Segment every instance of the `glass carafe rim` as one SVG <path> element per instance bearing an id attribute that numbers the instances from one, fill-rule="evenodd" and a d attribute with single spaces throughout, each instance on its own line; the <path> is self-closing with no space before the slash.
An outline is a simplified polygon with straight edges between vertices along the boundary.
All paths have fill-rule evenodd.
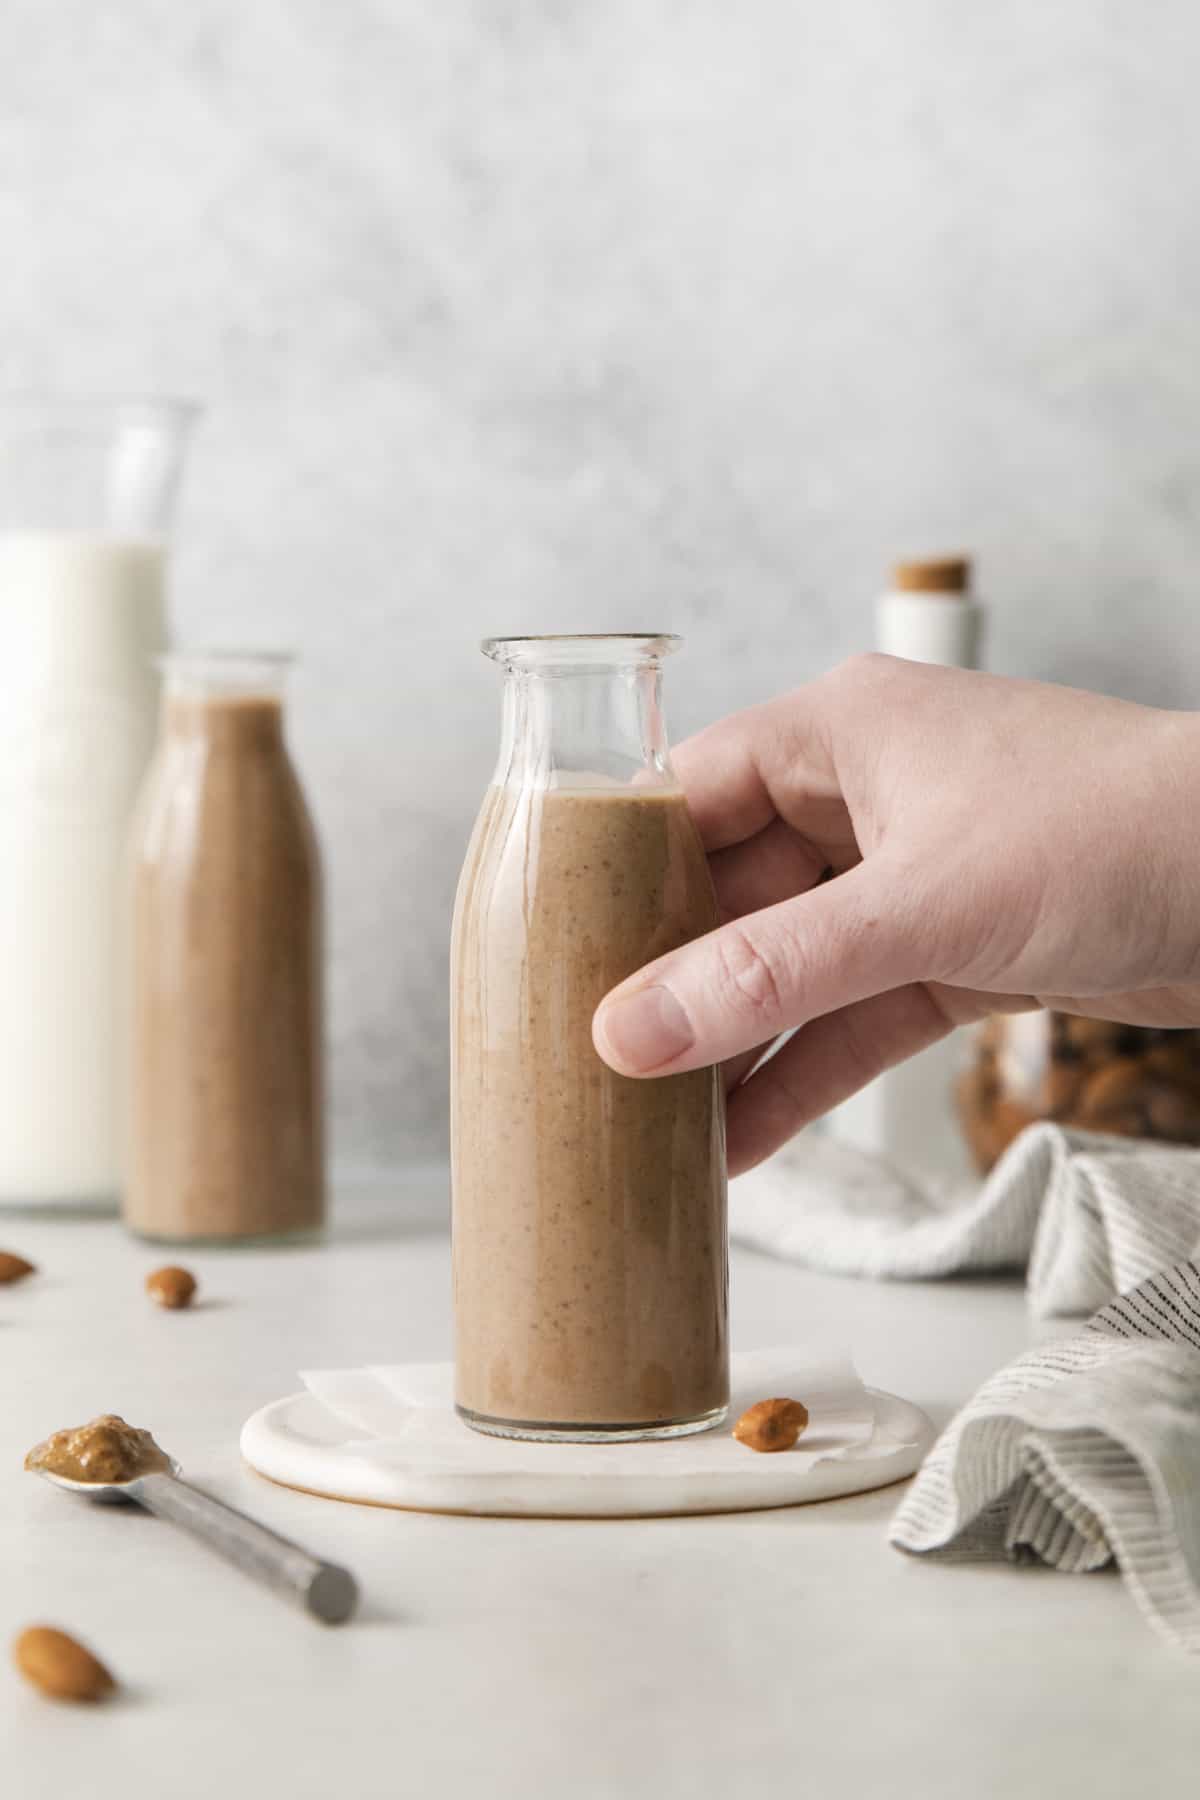
<path id="1" fill-rule="evenodd" d="M 225 648 L 207 649 L 174 648 L 155 658 L 155 664 L 170 691 L 249 696 L 280 693 L 298 658 L 291 651 Z"/>
<path id="2" fill-rule="evenodd" d="M 10 426 L 52 428 L 58 432 L 85 437 L 110 434 L 114 428 L 137 423 L 167 424 L 180 431 L 193 427 L 205 409 L 201 400 L 181 394 L 133 390 L 86 389 L 78 391 L 24 387 L 0 387 L 0 435 Z"/>
<path id="3" fill-rule="evenodd" d="M 480 642 L 483 653 L 509 671 L 592 669 L 596 670 L 617 667 L 654 667 L 682 645 L 682 637 L 671 633 L 648 631 L 640 632 L 527 634 L 488 637 Z"/>

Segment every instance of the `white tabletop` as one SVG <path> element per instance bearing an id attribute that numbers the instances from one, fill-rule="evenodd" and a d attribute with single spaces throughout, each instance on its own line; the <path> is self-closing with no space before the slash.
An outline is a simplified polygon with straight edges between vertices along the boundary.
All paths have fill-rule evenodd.
<path id="1" fill-rule="evenodd" d="M 0 1664 L 0 1741 L 4 1795 L 109 1800 L 161 1769 L 158 1791 L 174 1800 L 481 1795 L 493 1800 L 708 1800 L 776 1795 L 1097 1799 L 1166 1792 L 1170 1773 L 1195 1766 L 1198 1666 L 1153 1638 L 1117 1578 L 912 1562 L 887 1547 L 884 1528 L 902 1489 L 770 1514 L 637 1522 L 493 1521 L 407 1514 L 328 1503 L 270 1486 L 239 1464 L 237 1431 L 252 1409 L 295 1388 L 298 1367 L 447 1357 L 450 1320 L 447 1239 L 410 1221 L 438 1206 L 440 1182 L 406 1180 L 343 1204 L 332 1241 L 317 1249 L 190 1254 L 204 1298 L 191 1313 L 163 1314 L 143 1298 L 142 1275 L 163 1258 L 106 1222 L 0 1219 L 0 1246 L 31 1256 L 43 1272 L 0 1296 L 0 1640 L 39 1620 L 78 1632 L 123 1681 L 122 1699 L 98 1711 L 46 1703 Z M 878 1285 L 822 1278 L 749 1254 L 734 1255 L 734 1338 L 739 1347 L 805 1339 L 849 1344 L 867 1381 L 920 1402 L 941 1422 L 980 1380 L 1032 1336 L 1019 1285 L 1001 1282 Z M 50 1430 L 110 1409 L 153 1428 L 197 1482 L 356 1570 L 367 1598 L 360 1620 L 336 1631 L 314 1625 L 154 1518 L 73 1500 L 20 1471 L 24 1449 Z"/>

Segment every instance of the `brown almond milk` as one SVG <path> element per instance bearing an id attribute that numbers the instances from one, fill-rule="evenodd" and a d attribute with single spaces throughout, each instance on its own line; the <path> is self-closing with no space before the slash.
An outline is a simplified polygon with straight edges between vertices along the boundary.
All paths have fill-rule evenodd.
<path id="1" fill-rule="evenodd" d="M 647 962 L 714 927 L 718 915 L 706 861 L 682 794 L 676 790 L 535 791 L 493 787 L 484 803 L 460 886 L 453 951 L 453 1213 L 458 1403 L 468 1413 L 489 1421 L 609 1428 L 670 1425 L 718 1412 L 727 1402 L 727 1276 L 722 1088 L 715 1069 L 637 1082 L 610 1071 L 591 1044 L 592 1013 L 607 990 Z"/>
<path id="2" fill-rule="evenodd" d="M 269 694 L 170 697 L 165 706 L 163 739 L 140 810 L 133 867 L 131 1135 L 125 1218 L 135 1231 L 165 1239 L 230 1239 L 280 1235 L 315 1228 L 323 1219 L 319 856 L 302 794 L 285 747 L 280 701 Z"/>

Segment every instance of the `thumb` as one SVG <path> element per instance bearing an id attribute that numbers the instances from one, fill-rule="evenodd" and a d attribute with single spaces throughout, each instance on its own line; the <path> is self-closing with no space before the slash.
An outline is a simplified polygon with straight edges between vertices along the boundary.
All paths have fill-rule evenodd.
<path id="1" fill-rule="evenodd" d="M 611 992 L 599 1006 L 592 1026 L 596 1050 L 615 1071 L 632 1076 L 676 1073 L 727 1060 L 813 1018 L 937 973 L 927 962 L 928 917 L 915 903 L 903 877 L 890 878 L 883 858 L 877 856 L 807 893 L 734 921 L 648 965 Z"/>

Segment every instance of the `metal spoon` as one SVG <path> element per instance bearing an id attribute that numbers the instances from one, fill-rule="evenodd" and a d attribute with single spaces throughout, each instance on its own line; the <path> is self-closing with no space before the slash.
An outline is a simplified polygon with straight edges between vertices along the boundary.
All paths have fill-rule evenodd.
<path id="1" fill-rule="evenodd" d="M 356 1607 L 359 1592 L 354 1576 L 343 1567 L 317 1559 L 296 1544 L 182 1480 L 178 1463 L 171 1457 L 169 1470 L 142 1474 L 123 1482 L 99 1483 L 78 1481 L 43 1468 L 35 1470 L 59 1488 L 99 1501 L 137 1503 L 155 1515 L 180 1526 L 210 1546 L 233 1565 L 300 1606 L 326 1624 L 346 1622 Z"/>

